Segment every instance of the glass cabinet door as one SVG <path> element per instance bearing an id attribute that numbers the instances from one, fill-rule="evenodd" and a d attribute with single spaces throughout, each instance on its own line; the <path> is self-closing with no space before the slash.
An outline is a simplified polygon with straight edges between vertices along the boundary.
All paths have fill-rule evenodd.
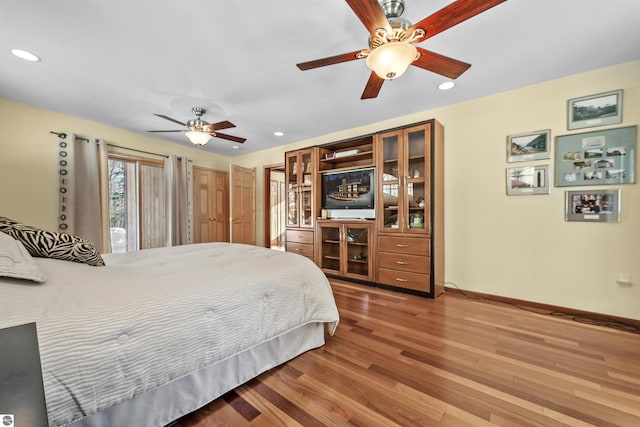
<path id="1" fill-rule="evenodd" d="M 299 194 L 300 196 L 301 211 L 300 212 L 300 227 L 310 227 L 313 225 L 312 218 L 312 192 L 310 187 L 307 189 L 302 189 Z"/>
<path id="2" fill-rule="evenodd" d="M 285 176 L 287 192 L 287 226 L 291 227 L 295 227 L 299 226 L 299 200 L 298 169 L 299 157 L 296 153 L 292 155 L 288 155 L 286 159 L 286 172 Z"/>
<path id="3" fill-rule="evenodd" d="M 312 186 L 313 182 L 313 168 L 312 155 L 311 151 L 301 152 L 300 159 L 299 180 L 300 196 L 300 227 L 313 227 L 313 206 L 312 202 L 313 198 Z"/>
<path id="4" fill-rule="evenodd" d="M 382 173 L 380 178 L 381 186 L 382 201 L 377 201 L 382 204 L 382 215 L 377 226 L 381 229 L 399 229 L 399 220 L 400 188 L 402 181 L 402 173 L 400 161 L 400 142 L 401 132 L 395 132 L 383 136 L 382 141 L 382 170 L 377 173 Z"/>
<path id="5" fill-rule="evenodd" d="M 287 191 L 287 226 L 293 227 L 297 227 L 298 225 L 299 212 L 298 211 L 298 191 Z"/>
<path id="6" fill-rule="evenodd" d="M 369 247 L 369 228 L 350 225 L 346 225 L 345 239 L 346 247 L 346 276 L 360 276 L 367 279 L 369 275 L 369 259 L 370 254 Z"/>
<path id="7" fill-rule="evenodd" d="M 322 269 L 329 270 L 335 274 L 339 274 L 341 270 L 340 254 L 341 252 L 341 225 L 322 224 L 319 228 L 320 234 L 321 249 L 320 260 L 320 266 Z"/>
<path id="8" fill-rule="evenodd" d="M 299 151 L 287 154 L 285 165 L 286 169 L 287 205 L 287 227 L 301 227 L 312 228 L 314 224 L 313 216 L 314 212 L 313 194 L 314 178 L 314 162 L 313 150 L 308 150 L 304 151 Z"/>
<path id="9" fill-rule="evenodd" d="M 429 168 L 425 142 L 426 136 L 425 129 L 422 127 L 414 130 L 407 130 L 405 137 L 407 141 L 406 160 L 406 174 L 407 178 L 406 187 L 406 197 L 404 201 L 403 217 L 403 222 L 406 229 L 415 231 L 424 232 L 425 226 L 428 223 L 426 215 L 428 211 L 429 200 L 425 200 L 429 193 L 428 184 Z"/>

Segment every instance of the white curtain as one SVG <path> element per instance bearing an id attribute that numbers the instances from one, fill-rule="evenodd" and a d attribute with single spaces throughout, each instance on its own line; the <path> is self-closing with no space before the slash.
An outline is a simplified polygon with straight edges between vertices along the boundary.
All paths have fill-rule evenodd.
<path id="1" fill-rule="evenodd" d="M 174 155 L 170 155 L 165 159 L 164 166 L 165 178 L 166 228 L 167 232 L 166 237 L 167 241 L 165 246 L 172 246 L 193 243 L 192 223 L 193 195 L 193 184 L 192 180 L 193 172 L 193 167 L 191 162 L 185 157 L 180 158 Z"/>
<path id="2" fill-rule="evenodd" d="M 110 252 L 109 219 L 109 189 L 107 144 L 102 141 L 91 138 L 80 138 L 73 134 L 60 134 L 58 143 L 60 184 L 59 191 L 60 196 L 59 217 L 59 230 L 82 237 L 92 242 L 101 253 Z"/>

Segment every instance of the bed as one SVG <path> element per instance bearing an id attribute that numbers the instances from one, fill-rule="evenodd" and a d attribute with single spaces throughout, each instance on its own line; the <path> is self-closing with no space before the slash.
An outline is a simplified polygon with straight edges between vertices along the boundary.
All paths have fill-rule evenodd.
<path id="1" fill-rule="evenodd" d="M 299 255 L 252 246 L 226 243 L 207 243 L 145 250 L 124 254 L 104 254 L 104 267 L 54 259 L 32 257 L 32 261 L 45 277 L 42 283 L 0 276 L 0 328 L 36 321 L 49 421 L 50 426 L 164 426 L 204 405 L 252 378 L 309 350 L 324 345 L 326 333 L 333 334 L 339 319 L 330 285 L 322 272 L 309 260 Z"/>

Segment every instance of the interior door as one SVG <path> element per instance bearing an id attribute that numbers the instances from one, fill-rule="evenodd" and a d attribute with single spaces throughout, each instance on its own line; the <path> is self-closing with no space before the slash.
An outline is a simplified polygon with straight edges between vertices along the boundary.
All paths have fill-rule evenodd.
<path id="1" fill-rule="evenodd" d="M 231 242 L 255 245 L 256 241 L 255 230 L 255 168 L 251 169 L 243 168 L 233 164 L 231 178 L 232 182 L 231 203 Z"/>
<path id="2" fill-rule="evenodd" d="M 229 204 L 228 173 L 199 167 L 193 167 L 194 181 L 194 242 L 199 243 L 220 241 L 229 242 Z"/>

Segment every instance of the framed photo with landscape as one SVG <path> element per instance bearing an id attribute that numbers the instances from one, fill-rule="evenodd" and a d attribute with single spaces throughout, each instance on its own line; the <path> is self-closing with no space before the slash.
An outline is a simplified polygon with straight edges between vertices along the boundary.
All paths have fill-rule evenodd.
<path id="1" fill-rule="evenodd" d="M 570 99 L 568 102 L 568 130 L 621 123 L 622 121 L 622 89 L 610 92 Z"/>
<path id="2" fill-rule="evenodd" d="M 613 190 L 597 190 L 569 191 L 565 192 L 565 221 L 571 221 L 598 222 L 619 222 L 620 216 L 620 189 Z"/>
<path id="3" fill-rule="evenodd" d="M 516 162 L 546 159 L 550 159 L 550 130 L 544 130 L 532 132 L 515 134 L 507 136 L 507 162 Z"/>
<path id="4" fill-rule="evenodd" d="M 637 131 L 637 126 L 630 126 L 599 131 L 557 136 L 555 148 L 555 186 L 611 185 L 633 183 L 635 182 L 635 166 Z"/>
<path id="5" fill-rule="evenodd" d="M 549 165 L 536 165 L 533 166 L 506 168 L 506 189 L 507 195 L 524 195 L 549 194 Z"/>

